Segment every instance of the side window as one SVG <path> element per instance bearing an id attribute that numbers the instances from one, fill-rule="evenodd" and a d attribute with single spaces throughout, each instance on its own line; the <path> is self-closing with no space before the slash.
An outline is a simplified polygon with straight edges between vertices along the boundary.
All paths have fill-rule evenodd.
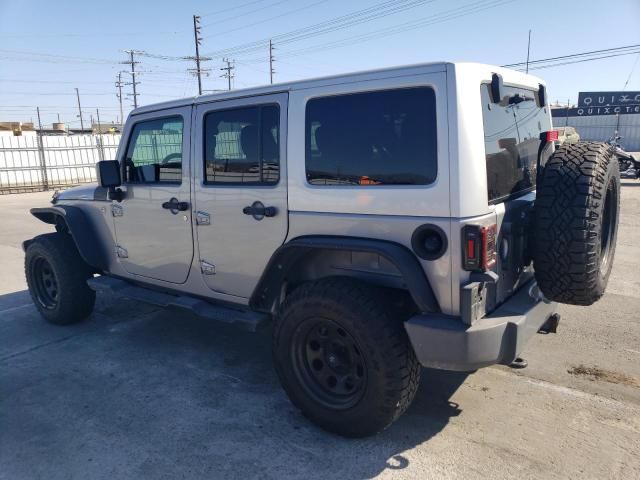
<path id="1" fill-rule="evenodd" d="M 266 105 L 240 108 L 213 112 L 206 115 L 204 121 L 205 141 L 205 184 L 237 184 L 270 185 L 278 183 L 280 163 L 279 105 Z"/>
<path id="2" fill-rule="evenodd" d="M 355 185 L 366 186 L 389 185 L 427 185 L 435 180 L 437 172 L 437 138 L 435 96 L 433 88 L 421 87 L 324 97 L 310 100 L 306 107 L 306 180 L 313 185 Z"/>
<path id="3" fill-rule="evenodd" d="M 139 122 L 134 125 L 128 145 L 125 159 L 124 172 L 125 182 L 131 184 L 181 183 L 182 177 L 183 118 L 178 116 Z"/>

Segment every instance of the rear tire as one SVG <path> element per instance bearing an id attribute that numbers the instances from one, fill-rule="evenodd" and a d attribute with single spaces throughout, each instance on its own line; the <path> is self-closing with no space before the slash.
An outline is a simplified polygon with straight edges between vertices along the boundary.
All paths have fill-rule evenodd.
<path id="1" fill-rule="evenodd" d="M 95 292 L 88 287 L 87 281 L 92 275 L 91 269 L 82 259 L 70 235 L 65 233 L 51 233 L 36 237 L 30 242 L 26 250 L 25 261 L 25 272 L 30 294 L 36 307 L 40 313 L 48 322 L 59 325 L 67 325 L 77 323 L 83 320 L 91 314 L 95 303 Z"/>
<path id="2" fill-rule="evenodd" d="M 546 164 L 542 178 L 538 185 L 535 212 L 536 221 L 535 230 L 534 262 L 536 278 L 541 290 L 548 299 L 562 303 L 587 306 L 598 300 L 604 293 L 612 267 L 615 250 L 619 213 L 620 183 L 619 164 L 612 149 L 608 144 L 591 142 L 579 142 L 573 145 L 562 145 Z"/>
<path id="3" fill-rule="evenodd" d="M 282 385 L 292 402 L 304 415 L 323 429 L 348 437 L 362 437 L 374 434 L 388 427 L 408 408 L 416 394 L 420 376 L 420 366 L 406 335 L 401 318 L 393 318 L 375 289 L 350 278 L 333 277 L 302 285 L 291 293 L 282 306 L 274 326 L 273 341 L 274 364 Z"/>

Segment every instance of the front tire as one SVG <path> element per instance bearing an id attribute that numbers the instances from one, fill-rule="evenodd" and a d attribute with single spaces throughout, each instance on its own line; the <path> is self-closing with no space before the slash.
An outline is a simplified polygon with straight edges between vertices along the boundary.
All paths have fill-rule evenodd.
<path id="1" fill-rule="evenodd" d="M 287 297 L 274 324 L 273 345 L 274 364 L 282 385 L 292 402 L 307 417 L 323 429 L 348 437 L 362 437 L 374 434 L 388 427 L 408 408 L 416 394 L 420 376 L 420 366 L 406 335 L 401 318 L 393 318 L 384 302 L 372 287 L 352 279 L 335 277 L 304 284 Z"/>
<path id="2" fill-rule="evenodd" d="M 31 241 L 26 249 L 25 262 L 25 273 L 30 293 L 36 307 L 45 320 L 51 323 L 59 325 L 67 325 L 77 323 L 83 320 L 91 314 L 95 303 L 95 292 L 88 287 L 87 281 L 92 275 L 91 270 L 81 258 L 72 238 L 67 233 L 52 233 L 38 236 Z"/>

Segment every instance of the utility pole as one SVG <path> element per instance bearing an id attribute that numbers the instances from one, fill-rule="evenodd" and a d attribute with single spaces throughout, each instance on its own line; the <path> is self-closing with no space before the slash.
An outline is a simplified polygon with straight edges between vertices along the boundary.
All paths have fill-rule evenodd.
<path id="1" fill-rule="evenodd" d="M 122 100 L 123 102 L 122 93 L 122 89 L 123 83 L 121 78 L 122 72 L 118 72 L 118 78 L 115 84 L 118 89 L 118 93 L 116 95 L 119 101 L 120 111 L 120 123 L 122 124 L 124 123 L 123 114 L 123 107 Z"/>
<path id="2" fill-rule="evenodd" d="M 212 59 L 209 57 L 204 57 L 200 56 L 199 51 L 199 46 L 201 45 L 202 39 L 200 35 L 201 31 L 200 22 L 200 16 L 193 15 L 194 38 L 195 44 L 195 57 L 187 57 L 195 60 L 196 65 L 196 69 L 191 71 L 197 76 L 198 82 L 198 94 L 202 96 L 202 82 L 201 78 L 203 71 L 206 75 L 209 69 L 201 69 L 201 62 L 207 61 Z"/>
<path id="3" fill-rule="evenodd" d="M 231 90 L 231 80 L 234 76 L 231 72 L 235 67 L 229 59 L 226 58 L 222 60 L 226 63 L 226 67 L 223 67 L 219 69 L 222 71 L 227 72 L 220 76 L 228 79 L 228 90 Z"/>
<path id="4" fill-rule="evenodd" d="M 273 48 L 272 41 L 270 38 L 269 43 L 269 63 L 270 79 L 270 83 L 273 84 L 273 76 L 275 72 L 273 66 L 273 62 L 275 61 L 273 53 Z"/>
<path id="5" fill-rule="evenodd" d="M 38 144 L 38 151 L 40 159 L 40 165 L 42 178 L 43 182 L 43 186 L 45 191 L 49 189 L 48 182 L 48 178 L 46 166 L 46 162 L 43 142 L 42 135 L 43 134 L 39 107 L 36 108 L 37 112 L 38 124 L 39 126 L 37 138 Z"/>
<path id="6" fill-rule="evenodd" d="M 99 140 L 98 151 L 100 159 L 100 160 L 104 160 L 103 140 L 102 133 L 101 124 L 99 114 L 99 110 L 100 109 L 96 108 L 98 131 L 98 142 Z"/>
<path id="7" fill-rule="evenodd" d="M 528 75 L 529 67 L 530 52 L 531 38 L 531 29 L 529 30 L 528 39 L 527 57 L 526 64 L 526 72 Z"/>
<path id="8" fill-rule="evenodd" d="M 84 130 L 84 126 L 83 122 L 81 106 L 80 101 L 79 91 L 78 88 L 75 88 L 76 93 L 77 97 L 77 101 L 80 121 L 81 125 L 81 129 L 82 131 Z"/>
<path id="9" fill-rule="evenodd" d="M 132 81 L 127 85 L 132 85 L 133 94 L 132 92 L 131 96 L 133 96 L 133 105 L 136 109 L 138 105 L 137 98 L 139 94 L 137 92 L 137 85 L 141 82 L 137 82 L 136 79 L 135 65 L 141 63 L 134 59 L 134 55 L 137 54 L 144 53 L 136 50 L 125 50 L 125 53 L 129 54 L 130 58 L 129 60 L 121 62 L 123 64 L 130 65 L 131 71 Z"/>

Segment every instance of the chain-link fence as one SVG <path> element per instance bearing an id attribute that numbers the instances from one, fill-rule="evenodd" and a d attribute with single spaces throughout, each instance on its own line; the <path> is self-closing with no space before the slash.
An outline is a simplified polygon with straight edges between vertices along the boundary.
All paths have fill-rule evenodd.
<path id="1" fill-rule="evenodd" d="M 0 136 L 0 194 L 20 193 L 66 187 L 96 181 L 95 162 L 104 159 L 115 159 L 121 135 L 117 134 L 97 135 L 47 136 Z"/>

